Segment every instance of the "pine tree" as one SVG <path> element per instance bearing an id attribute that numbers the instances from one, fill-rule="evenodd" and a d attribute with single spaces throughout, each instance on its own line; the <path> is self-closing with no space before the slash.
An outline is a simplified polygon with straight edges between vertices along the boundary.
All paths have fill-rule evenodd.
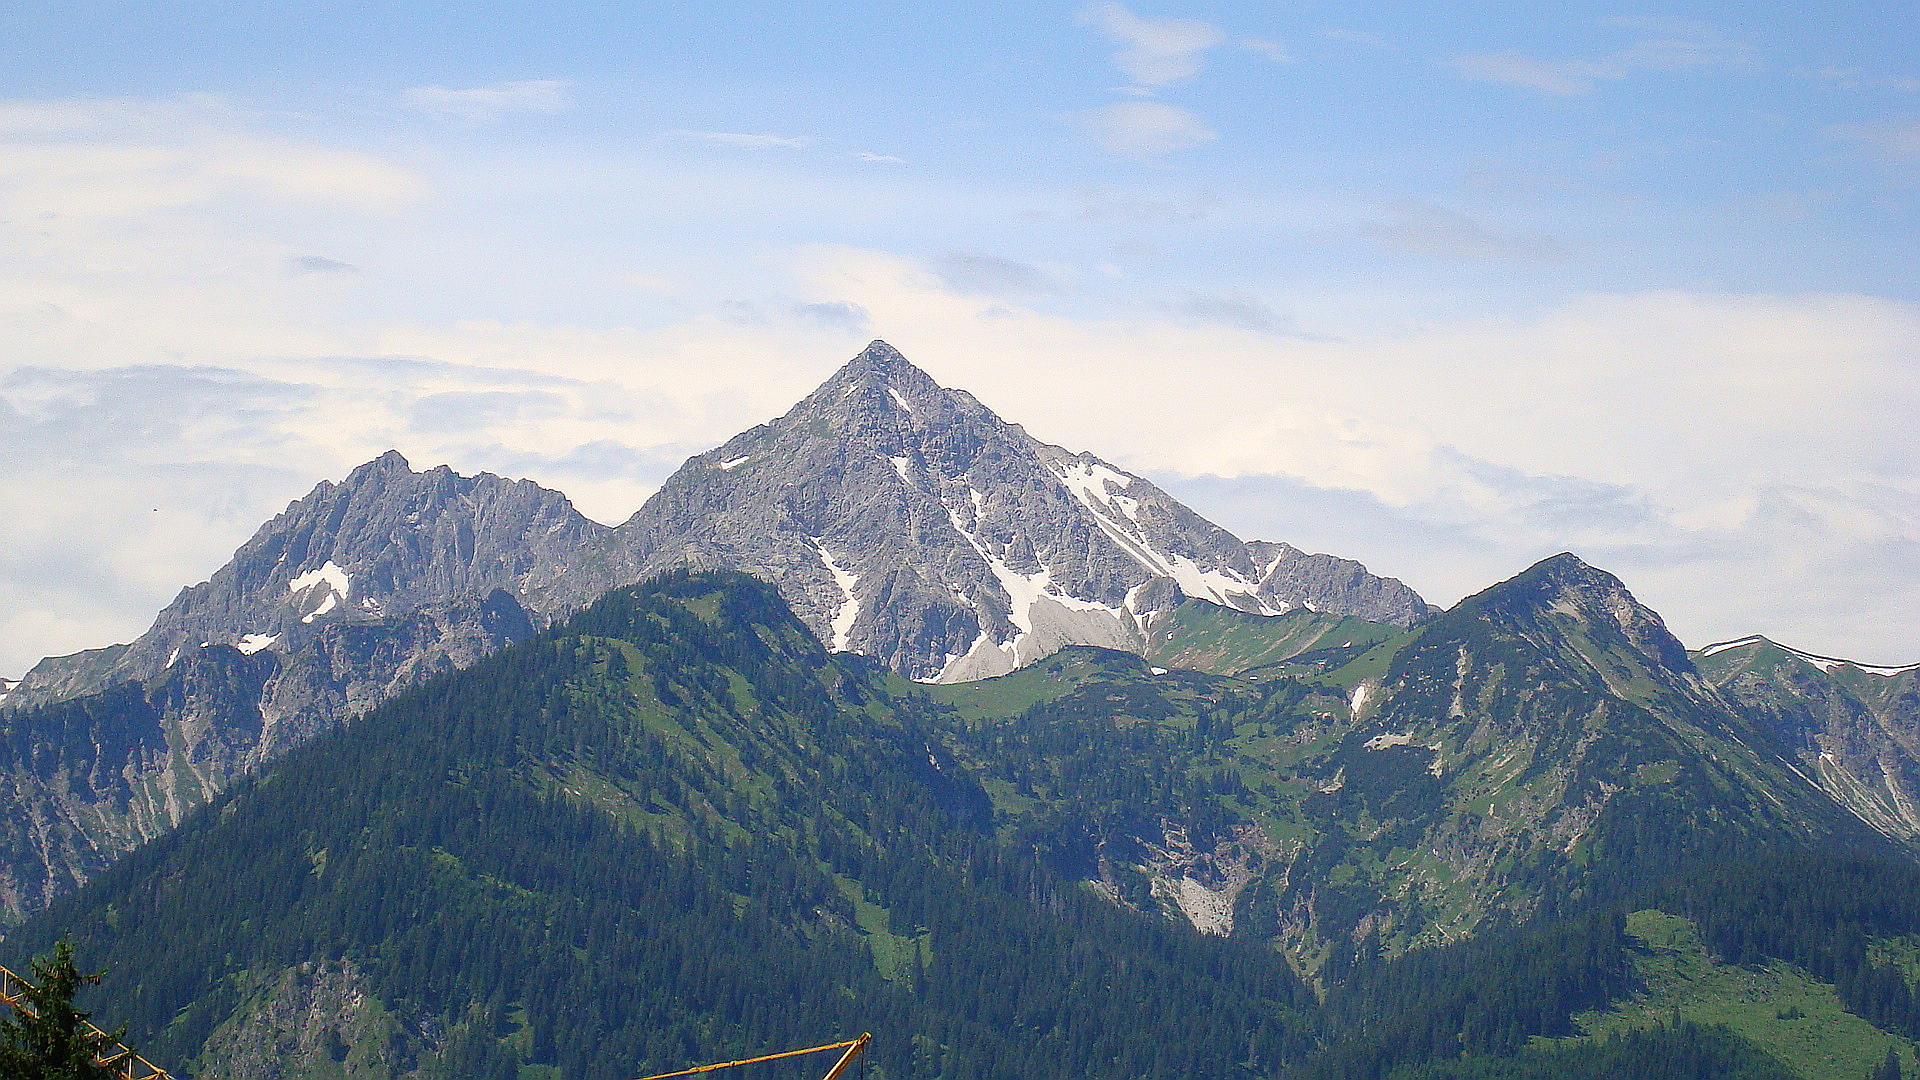
<path id="1" fill-rule="evenodd" d="M 73 999 L 81 986 L 98 982 L 100 974 L 82 974 L 75 965 L 72 942 L 64 938 L 55 944 L 50 956 L 32 960 L 34 986 L 25 990 L 11 1015 L 0 1018 L 0 1080 L 112 1080 L 115 1074 L 95 1061 L 108 1048 L 119 1041 L 119 1034 L 102 1034 L 89 1023 L 89 1014 L 78 1009 Z"/>

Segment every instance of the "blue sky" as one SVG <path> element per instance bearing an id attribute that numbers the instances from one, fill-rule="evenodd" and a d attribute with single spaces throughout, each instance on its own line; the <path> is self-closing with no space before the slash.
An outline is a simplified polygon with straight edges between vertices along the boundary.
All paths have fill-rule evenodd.
<path id="1" fill-rule="evenodd" d="M 1920 31 L 1902 6 L 1302 5 L 1102 4 L 917 7 L 453 5 L 12 5 L 0 13 L 0 485 L 0 674 L 18 674 L 34 657 L 131 637 L 179 585 L 203 577 L 286 500 L 392 445 L 416 461 L 541 479 L 604 521 L 623 518 L 681 458 L 777 412 L 875 335 L 1037 433 L 1151 475 L 1232 530 L 1360 558 L 1445 603 L 1565 547 L 1619 572 L 1693 644 L 1749 632 L 1880 662 L 1920 660 L 1920 457 L 1908 421 L 1920 401 Z"/>

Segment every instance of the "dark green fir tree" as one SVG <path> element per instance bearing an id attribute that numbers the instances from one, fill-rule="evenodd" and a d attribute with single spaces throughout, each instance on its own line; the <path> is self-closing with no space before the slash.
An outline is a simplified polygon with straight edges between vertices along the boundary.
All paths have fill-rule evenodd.
<path id="1" fill-rule="evenodd" d="M 100 974 L 83 974 L 76 965 L 71 941 L 63 938 L 54 945 L 50 955 L 33 960 L 33 986 L 25 988 L 17 1004 L 0 1019 L 0 1080 L 113 1080 L 114 1072 L 96 1062 L 111 1047 L 117 1048 L 118 1034 L 103 1034 L 89 1022 L 89 1014 L 76 1007 L 75 997 L 80 987 L 99 981 Z"/>

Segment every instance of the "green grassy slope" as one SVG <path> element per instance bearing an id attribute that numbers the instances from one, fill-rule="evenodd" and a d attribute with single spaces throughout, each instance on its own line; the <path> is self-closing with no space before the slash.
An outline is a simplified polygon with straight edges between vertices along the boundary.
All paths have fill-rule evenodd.
<path id="1" fill-rule="evenodd" d="M 1712 957 L 1692 921 L 1657 910 L 1641 910 L 1629 915 L 1626 928 L 1634 941 L 1631 960 L 1636 987 L 1631 996 L 1604 1010 L 1578 1014 L 1573 1022 L 1588 1039 L 1678 1020 L 1727 1028 L 1805 1080 L 1859 1080 L 1884 1061 L 1890 1046 L 1898 1048 L 1908 1069 L 1916 1067 L 1913 1045 L 1846 1011 L 1832 984 L 1821 982 L 1799 968 L 1777 960 L 1748 965 L 1727 964 Z"/>
<path id="2" fill-rule="evenodd" d="M 1155 616 L 1149 628 L 1146 658 L 1154 665 L 1171 669 L 1188 669 L 1231 676 L 1316 650 L 1367 647 L 1400 633 L 1396 627 L 1350 617 L 1299 609 L 1277 616 L 1261 616 L 1189 598 L 1169 612 Z"/>

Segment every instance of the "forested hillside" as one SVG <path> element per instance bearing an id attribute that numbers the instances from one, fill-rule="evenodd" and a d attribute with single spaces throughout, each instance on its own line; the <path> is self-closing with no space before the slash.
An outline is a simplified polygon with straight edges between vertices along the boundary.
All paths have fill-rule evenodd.
<path id="1" fill-rule="evenodd" d="M 873 1063 L 885 1076 L 1072 1076 L 1095 1061 L 1113 1074 L 1206 1077 L 1271 1070 L 1305 1052 L 1311 997 L 1278 954 L 1117 908 L 1051 873 L 1029 853 L 994 841 L 985 796 L 952 762 L 924 714 L 887 691 L 888 676 L 865 662 L 829 658 L 768 587 L 741 577 L 677 576 L 611 596 L 571 624 L 405 696 L 245 785 L 9 938 L 9 954 L 34 952 L 61 928 L 113 963 L 99 1000 L 149 1056 L 203 1077 L 407 1075 L 623 1077 L 876 1029 Z"/>
<path id="2" fill-rule="evenodd" d="M 1528 575 L 1404 636 L 1338 642 L 1243 678 L 1154 669 L 1135 655 L 1077 648 L 997 681 L 923 688 L 857 656 L 827 653 L 769 587 L 739 575 L 679 573 L 613 593 L 569 623 L 424 685 L 284 758 L 8 936 L 10 966 L 71 929 L 87 959 L 112 962 L 93 1005 L 148 1056 L 198 1078 L 612 1080 L 875 1031 L 869 1066 L 879 1078 L 1070 1077 L 1534 1078 L 1615 1076 L 1857 1079 L 1920 1034 L 1920 866 L 1786 768 L 1754 731 L 1720 728 L 1682 669 L 1654 670 L 1661 640 L 1644 621 L 1599 622 L 1575 601 L 1617 610 L 1609 579 L 1561 564 Z M 1537 825 L 1544 791 L 1602 791 L 1571 841 Z M 1460 678 L 1459 701 L 1511 718 L 1500 743 L 1447 715 L 1456 690 L 1433 672 L 1440 662 Z M 1492 867 L 1416 899 L 1422 858 Z"/>

